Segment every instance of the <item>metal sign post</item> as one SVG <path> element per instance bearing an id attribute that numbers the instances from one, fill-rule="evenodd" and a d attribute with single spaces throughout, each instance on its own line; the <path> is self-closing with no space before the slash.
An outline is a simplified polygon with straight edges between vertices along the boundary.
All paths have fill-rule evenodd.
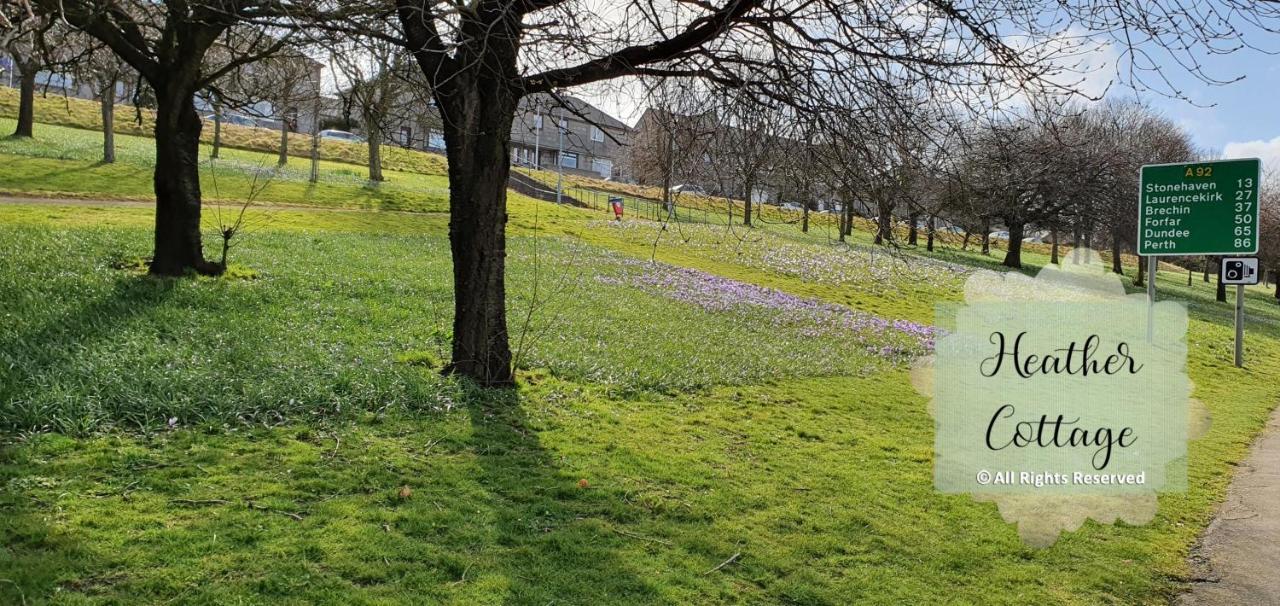
<path id="1" fill-rule="evenodd" d="M 1158 263 L 1157 257 L 1148 255 L 1147 260 L 1148 264 L 1147 277 L 1148 316 L 1147 337 L 1149 343 L 1154 341 L 1154 309 L 1156 294 L 1156 284 L 1155 280 Z"/>
<path id="2" fill-rule="evenodd" d="M 1140 179 L 1137 254 L 1148 257 L 1149 268 L 1148 297 L 1148 338 L 1152 340 L 1154 328 L 1155 278 L 1158 256 L 1255 255 L 1259 249 L 1258 229 L 1261 176 L 1261 160 L 1254 159 L 1149 165 L 1140 168 Z M 1243 365 L 1243 285 L 1237 290 L 1235 361 L 1238 368 Z M 1220 266 L 1226 279 L 1227 259 Z M 1245 284 L 1238 281 L 1223 280 L 1225 284 Z"/>
<path id="3" fill-rule="evenodd" d="M 1245 285 L 1256 285 L 1260 280 L 1259 259 L 1250 257 L 1241 258 L 1224 258 L 1221 263 L 1219 279 L 1225 285 L 1236 285 L 1235 316 L 1235 367 L 1243 368 L 1244 307 Z"/>
<path id="4" fill-rule="evenodd" d="M 1237 285 L 1236 290 L 1235 315 L 1235 337 L 1234 362 L 1236 368 L 1243 368 L 1243 350 L 1244 328 L 1244 299 L 1245 289 L 1244 285 Z"/>

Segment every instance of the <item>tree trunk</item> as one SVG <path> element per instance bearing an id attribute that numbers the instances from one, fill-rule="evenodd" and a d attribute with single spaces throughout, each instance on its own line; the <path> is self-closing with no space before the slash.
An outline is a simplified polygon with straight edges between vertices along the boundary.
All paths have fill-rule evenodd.
<path id="1" fill-rule="evenodd" d="M 102 163 L 107 164 L 114 163 L 116 159 L 114 141 L 115 81 L 111 83 L 101 91 L 100 100 L 102 118 L 103 140 L 103 154 Z"/>
<path id="2" fill-rule="evenodd" d="M 1051 229 L 1051 264 L 1057 265 L 1061 265 L 1059 246 L 1059 238 L 1057 229 Z"/>
<path id="3" fill-rule="evenodd" d="M 967 251 L 968 246 L 971 238 L 971 231 L 966 227 L 964 234 L 962 244 L 962 250 Z"/>
<path id="4" fill-rule="evenodd" d="M 1206 255 L 1204 259 L 1203 281 L 1207 284 L 1210 280 L 1210 258 Z"/>
<path id="5" fill-rule="evenodd" d="M 1278 302 L 1280 302 L 1280 270 L 1277 270 L 1277 274 L 1275 282 L 1275 295 L 1274 295 Z"/>
<path id="6" fill-rule="evenodd" d="M 319 134 L 320 130 L 321 112 L 320 95 L 316 90 L 313 108 L 313 120 L 311 132 L 310 167 L 309 183 L 317 183 L 319 179 L 319 147 L 320 141 Z"/>
<path id="7" fill-rule="evenodd" d="M 847 216 L 847 209 L 849 205 L 847 199 L 842 195 L 841 197 L 838 221 L 838 238 L 840 242 L 846 242 Z"/>
<path id="8" fill-rule="evenodd" d="M 366 128 L 369 162 L 369 180 L 373 182 L 382 182 L 384 178 L 382 170 L 381 153 L 381 144 L 382 134 L 378 125 L 368 121 Z"/>
<path id="9" fill-rule="evenodd" d="M 33 137 L 34 113 L 34 102 L 36 82 L 36 70 L 29 65 L 21 66 L 20 82 L 20 96 L 17 123 L 13 136 L 29 138 Z"/>
<path id="10" fill-rule="evenodd" d="M 1072 263 L 1076 265 L 1080 264 L 1081 260 L 1082 240 L 1082 229 L 1078 223 L 1073 226 L 1073 248 Z"/>
<path id="11" fill-rule="evenodd" d="M 215 104 L 214 109 L 214 132 L 210 159 L 218 159 L 220 156 L 221 141 L 222 121 L 222 111 L 220 106 Z"/>
<path id="12" fill-rule="evenodd" d="M 936 216 L 930 216 L 928 223 L 926 250 L 929 252 L 933 252 L 935 247 L 936 229 Z"/>
<path id="13" fill-rule="evenodd" d="M 1025 227 L 1024 222 L 1005 220 L 1008 228 L 1008 241 L 1007 252 L 1003 262 L 1004 266 L 1018 269 L 1022 269 L 1021 256 L 1021 252 L 1022 240 Z"/>
<path id="14" fill-rule="evenodd" d="M 843 214 L 844 212 L 844 229 L 843 236 L 847 237 L 852 235 L 853 227 L 853 213 L 854 199 L 850 195 L 844 203 Z"/>
<path id="15" fill-rule="evenodd" d="M 287 165 L 288 159 L 289 130 L 287 121 L 282 118 L 281 133 L 281 137 L 279 149 L 278 166 L 282 167 Z"/>
<path id="16" fill-rule="evenodd" d="M 809 203 L 806 201 L 803 206 L 802 213 L 802 233 L 808 233 L 809 229 L 809 213 L 810 215 Z"/>
<path id="17" fill-rule="evenodd" d="M 178 276 L 192 270 L 206 274 L 219 274 L 224 268 L 204 259 L 200 232 L 201 198 L 199 171 L 199 142 L 202 124 L 193 102 L 194 92 L 182 86 L 172 86 L 166 91 L 157 90 L 157 105 L 155 131 L 156 161 L 154 176 L 154 187 L 156 199 L 155 249 L 150 271 L 153 275 Z"/>
<path id="18" fill-rule="evenodd" d="M 744 214 L 743 225 L 748 227 L 752 226 L 752 214 L 753 206 L 752 197 L 749 189 L 744 197 Z"/>
<path id="19" fill-rule="evenodd" d="M 1147 259 L 1139 255 L 1138 260 L 1138 267 L 1136 276 L 1134 282 L 1134 286 L 1139 287 L 1144 287 L 1145 285 Z M 1121 271 L 1116 273 L 1122 273 Z"/>
<path id="20" fill-rule="evenodd" d="M 1111 245 L 1112 251 L 1112 272 L 1116 274 L 1123 274 L 1121 253 L 1121 236 L 1118 228 L 1113 228 Z M 1140 261 L 1139 265 L 1142 265 Z"/>
<path id="21" fill-rule="evenodd" d="M 749 177 L 745 180 L 744 187 L 744 198 L 746 205 L 744 219 L 744 226 L 752 226 L 752 219 L 751 219 L 753 203 L 752 202 L 752 192 L 754 189 L 754 178 Z M 760 209 L 756 207 L 757 219 L 759 218 Z"/>
<path id="22" fill-rule="evenodd" d="M 878 207 L 878 215 L 877 232 L 875 238 L 875 244 L 879 245 L 892 241 L 892 212 L 890 206 L 881 203 Z"/>
<path id="23" fill-rule="evenodd" d="M 912 213 L 909 217 L 909 224 L 908 245 L 913 246 L 918 246 L 918 214 Z"/>
<path id="24" fill-rule="evenodd" d="M 990 238 L 991 222 L 990 218 L 985 218 L 983 223 L 982 240 L 982 255 L 989 255 L 991 250 L 990 243 Z"/>
<path id="25" fill-rule="evenodd" d="M 486 386 L 511 386 L 514 380 L 505 311 L 505 238 L 507 185 L 510 168 L 510 126 L 514 118 L 517 99 L 497 77 L 470 76 L 480 81 L 476 87 L 459 86 L 460 92 L 440 99 L 447 146 L 448 169 L 450 180 L 450 241 L 453 263 L 455 303 L 452 360 L 445 371 L 469 377 Z"/>

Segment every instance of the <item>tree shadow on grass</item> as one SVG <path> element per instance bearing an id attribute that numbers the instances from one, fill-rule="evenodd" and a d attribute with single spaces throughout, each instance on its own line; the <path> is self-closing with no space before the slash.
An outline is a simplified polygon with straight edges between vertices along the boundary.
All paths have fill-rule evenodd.
<path id="1" fill-rule="evenodd" d="M 109 294 L 79 306 L 72 312 L 53 317 L 34 330 L 12 336 L 0 342 L 5 367 L 0 380 L 0 431 L 75 430 L 76 420 L 66 413 L 44 410 L 35 397 L 49 378 L 74 374 L 77 361 L 89 344 L 109 336 L 117 328 L 167 299 L 173 284 L 141 276 L 131 276 L 118 279 Z M 93 557 L 80 541 L 50 524 L 52 504 L 38 495 L 48 493 L 48 484 L 59 480 L 40 476 L 39 467 L 29 460 L 24 442 L 9 435 L 0 435 L 0 545 L 0 604 L 42 603 L 68 574 L 92 565 Z"/>
<path id="2" fill-rule="evenodd" d="M 555 455 L 543 448 L 524 411 L 521 394 L 515 390 L 473 390 L 466 397 L 472 425 L 472 446 L 484 475 L 480 479 L 491 497 L 490 508 L 495 512 L 497 546 L 505 551 L 503 574 L 511 581 L 508 604 L 654 604 L 662 601 L 650 582 L 640 577 L 626 563 L 620 551 L 629 539 L 611 529 L 614 520 L 631 516 L 621 496 L 580 484 L 558 467 Z"/>
<path id="3" fill-rule="evenodd" d="M 95 300 L 88 301 L 70 312 L 53 317 L 37 328 L 0 340 L 0 362 L 5 362 L 0 377 L 0 430 L 36 431 L 49 430 L 76 433 L 78 420 L 41 407 L 34 396 L 47 387 L 49 378 L 74 375 L 76 365 L 91 345 L 112 335 L 115 330 L 166 301 L 175 287 L 174 280 L 153 278 L 142 275 L 131 275 L 118 278 L 109 293 Z"/>

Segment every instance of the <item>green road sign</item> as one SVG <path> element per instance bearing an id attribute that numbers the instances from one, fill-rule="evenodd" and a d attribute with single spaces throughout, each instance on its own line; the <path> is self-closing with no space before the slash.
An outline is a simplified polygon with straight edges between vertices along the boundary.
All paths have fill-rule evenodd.
<path id="1" fill-rule="evenodd" d="M 1258 251 L 1259 194 L 1261 163 L 1259 159 L 1245 159 L 1142 166 L 1140 184 L 1138 254 L 1152 256 L 1187 255 L 1255 255 Z"/>

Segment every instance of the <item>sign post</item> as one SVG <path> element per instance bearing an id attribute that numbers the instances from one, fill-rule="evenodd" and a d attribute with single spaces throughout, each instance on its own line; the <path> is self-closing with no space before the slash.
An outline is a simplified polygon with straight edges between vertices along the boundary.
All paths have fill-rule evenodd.
<path id="1" fill-rule="evenodd" d="M 1219 278 L 1224 285 L 1236 285 L 1235 320 L 1236 339 L 1235 350 L 1235 365 L 1239 368 L 1243 366 L 1243 345 L 1244 305 L 1245 285 L 1257 285 L 1260 278 L 1259 259 L 1253 257 L 1223 258 L 1219 269 L 1220 273 Z"/>
<path id="2" fill-rule="evenodd" d="M 1233 256 L 1256 255 L 1259 249 L 1258 239 L 1261 162 L 1257 158 L 1247 159 L 1151 165 L 1143 166 L 1140 171 L 1140 181 L 1137 253 L 1148 258 L 1148 298 L 1150 307 L 1155 303 L 1155 276 L 1158 256 L 1228 255 Z M 1236 366 L 1243 366 L 1243 285 L 1237 288 L 1237 315 Z M 1219 268 L 1225 268 L 1225 259 Z"/>

